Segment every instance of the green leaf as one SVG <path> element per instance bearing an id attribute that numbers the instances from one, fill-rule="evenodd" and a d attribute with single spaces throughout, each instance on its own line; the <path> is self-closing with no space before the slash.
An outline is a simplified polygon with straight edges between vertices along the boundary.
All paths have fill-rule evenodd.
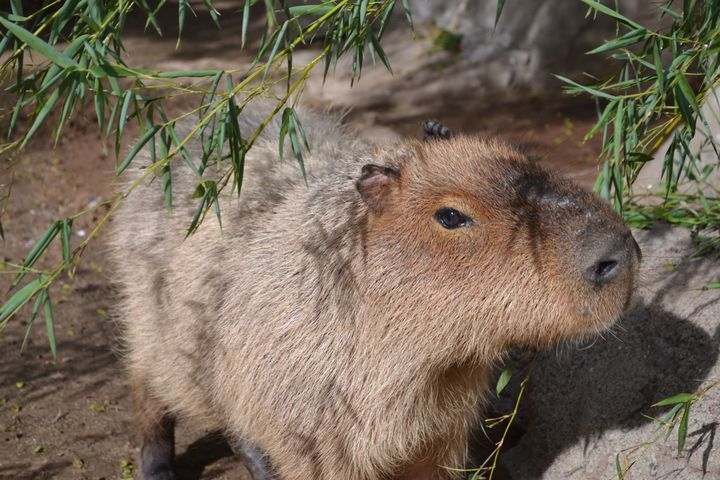
<path id="1" fill-rule="evenodd" d="M 289 7 L 289 11 L 292 16 L 312 15 L 317 16 L 321 16 L 327 13 L 332 10 L 335 6 L 333 2 L 323 2 L 325 3 L 310 5 L 301 5 L 293 6 Z"/>
<path id="2" fill-rule="evenodd" d="M 211 77 L 216 75 L 220 72 L 217 70 L 180 70 L 174 71 L 160 72 L 152 76 L 156 78 L 166 78 L 170 79 L 186 77 L 193 78 L 202 77 Z"/>
<path id="3" fill-rule="evenodd" d="M 220 28 L 219 18 L 219 14 L 217 10 L 214 6 L 210 1 L 211 0 L 203 0 L 204 3 L 213 21 L 217 28 Z"/>
<path id="4" fill-rule="evenodd" d="M 668 430 L 666 438 L 670 435 L 675 426 L 674 422 L 679 411 L 683 408 L 684 404 L 682 403 L 678 403 L 669 411 L 664 415 L 660 421 L 662 423 L 661 427 L 671 424 Z"/>
<path id="5" fill-rule="evenodd" d="M 498 396 L 505 389 L 512 377 L 513 371 L 511 367 L 506 367 L 503 371 L 498 379 L 496 386 L 496 392 Z"/>
<path id="6" fill-rule="evenodd" d="M 69 70 L 80 69 L 79 64 L 72 59 L 51 46 L 24 28 L 16 24 L 11 22 L 0 16 L 0 23 L 4 26 L 20 40 L 28 45 L 32 49 L 40 53 L 56 64 L 65 69 Z"/>
<path id="7" fill-rule="evenodd" d="M 20 147 L 20 148 L 24 148 L 30 139 L 37 131 L 44 122 L 60 96 L 61 91 L 60 87 L 53 92 L 43 105 L 41 109 L 36 116 L 32 125 L 25 135 Z"/>
<path id="8" fill-rule="evenodd" d="M 375 35 L 372 30 L 369 30 L 369 37 L 371 41 L 371 44 L 377 53 L 381 60 L 384 65 L 391 75 L 393 75 L 393 71 L 390 63 L 384 51 Z"/>
<path id="9" fill-rule="evenodd" d="M 2 307 L 0 311 L 0 325 L 4 322 L 29 300 L 34 295 L 42 288 L 40 278 L 38 278 L 30 282 L 24 286 L 14 294 L 10 298 Z"/>
<path id="10" fill-rule="evenodd" d="M 32 327 L 39 311 L 40 306 L 43 304 L 44 297 L 47 293 L 47 289 L 44 289 L 35 296 L 35 299 L 31 313 L 31 317 L 26 330 L 21 347 L 21 352 L 24 351 L 27 344 Z"/>
<path id="11" fill-rule="evenodd" d="M 159 35 L 162 36 L 161 30 L 153 11 L 150 8 L 145 0 L 135 0 L 135 2 L 141 9 L 147 17 L 146 27 L 151 24 Z"/>
<path id="12" fill-rule="evenodd" d="M 140 69 L 134 69 L 127 66 L 109 62 L 102 61 L 101 63 L 90 68 L 90 73 L 97 78 L 111 78 L 109 77 L 120 78 L 131 77 L 135 78 L 145 76 L 153 76 L 153 72 L 148 70 Z"/>
<path id="13" fill-rule="evenodd" d="M 52 311 L 52 307 L 49 295 L 46 288 L 44 296 L 44 314 L 46 325 L 48 340 L 49 345 L 54 359 L 57 359 L 57 353 L 55 333 L 54 326 L 54 321 Z"/>
<path id="14" fill-rule="evenodd" d="M 68 73 L 59 65 L 53 64 L 47 71 L 39 90 L 36 93 L 36 95 L 44 91 L 58 78 Z M 82 48 L 84 43 L 89 37 L 89 35 L 81 35 L 76 38 L 63 50 L 63 54 L 70 58 L 71 58 Z"/>
<path id="15" fill-rule="evenodd" d="M 276 37 L 276 40 L 270 53 L 263 75 L 263 82 L 267 79 L 270 69 L 279 48 L 280 43 L 285 39 L 285 36 L 289 22 L 285 21 Z"/>
<path id="16" fill-rule="evenodd" d="M 185 18 L 186 10 L 188 6 L 187 4 L 187 0 L 178 0 L 178 37 L 176 45 L 176 49 L 179 46 L 185 22 Z"/>
<path id="17" fill-rule="evenodd" d="M 662 400 L 652 405 L 653 407 L 657 407 L 689 402 L 693 397 L 693 393 L 681 393 Z"/>
<path id="18" fill-rule="evenodd" d="M 67 272 L 70 273 L 72 268 L 72 261 L 71 238 L 71 231 L 73 220 L 69 218 L 66 218 L 61 221 L 62 228 L 61 235 L 61 243 L 63 255 L 63 258 Z"/>
<path id="19" fill-rule="evenodd" d="M 619 458 L 619 454 L 616 454 L 615 460 L 616 472 L 618 479 L 618 480 L 622 480 L 624 479 L 624 475 L 623 470 L 621 467 Z"/>
<path id="20" fill-rule="evenodd" d="M 496 15 L 495 17 L 494 28 L 496 28 L 503 11 L 505 3 L 505 0 L 497 0 Z"/>
<path id="21" fill-rule="evenodd" d="M 689 416 L 691 407 L 691 402 L 688 401 L 685 405 L 682 418 L 679 425 L 678 434 L 678 448 L 677 452 L 679 456 L 684 448 L 686 441 L 687 432 Z"/>
<path id="22" fill-rule="evenodd" d="M 163 168 L 162 173 L 162 179 L 164 195 L 166 207 L 169 213 L 172 213 L 172 186 L 170 165 L 166 164 Z"/>
<path id="23" fill-rule="evenodd" d="M 664 88 L 664 69 L 662 64 L 662 60 L 659 46 L 656 40 L 653 46 L 653 59 L 657 77 L 657 82 L 661 90 L 665 89 Z"/>
<path id="24" fill-rule="evenodd" d="M 96 77 L 94 81 L 94 93 L 93 97 L 94 103 L 97 119 L 99 129 L 102 131 L 104 126 L 105 118 L 105 110 L 106 98 L 104 90 L 102 84 L 101 79 Z"/>
<path id="25" fill-rule="evenodd" d="M 403 0 L 402 3 L 403 8 L 406 18 L 411 30 L 414 31 L 414 27 L 413 20 L 409 4 L 409 0 Z M 503 2 L 506 0 L 498 0 Z"/>
<path id="26" fill-rule="evenodd" d="M 121 147 L 121 140 L 124 129 L 128 119 L 128 112 L 130 104 L 135 101 L 135 95 L 132 90 L 128 90 L 124 92 L 122 99 L 122 105 L 118 119 L 116 134 L 115 151 L 116 149 L 116 158 L 119 154 L 119 151 Z"/>
<path id="27" fill-rule="evenodd" d="M 620 98 L 617 108 L 617 112 L 615 116 L 613 128 L 613 143 L 614 151 L 613 153 L 616 166 L 617 165 L 621 164 L 622 159 L 621 157 L 622 153 L 624 116 L 624 100 Z"/>
<path id="28" fill-rule="evenodd" d="M 242 17 L 241 38 L 241 50 L 245 46 L 247 39 L 247 34 L 249 21 L 250 13 L 251 0 L 245 0 Z"/>
<path id="29" fill-rule="evenodd" d="M 608 41 L 596 48 L 587 52 L 587 54 L 596 54 L 629 46 L 644 40 L 645 40 L 649 32 L 644 28 L 640 28 L 631 31 L 619 38 Z"/>
<path id="30" fill-rule="evenodd" d="M 688 101 L 685 94 L 682 90 L 681 83 L 677 83 L 674 89 L 676 103 L 680 111 L 682 117 L 691 134 L 694 136 L 697 118 L 696 114 L 691 105 Z M 677 74 L 681 76 L 683 74 Z"/>
<path id="31" fill-rule="evenodd" d="M 634 29 L 639 29 L 644 28 L 638 24 L 627 18 L 618 12 L 594 0 L 581 0 L 581 1 L 597 11 L 602 13 L 612 18 L 625 25 Z"/>
<path id="32" fill-rule="evenodd" d="M 11 284 L 12 288 L 17 285 L 27 273 L 27 269 L 31 267 L 39 257 L 47 248 L 59 231 L 60 226 L 60 222 L 54 222 L 43 234 L 28 254 L 23 263 L 21 272 L 16 277 Z"/>
<path id="33" fill-rule="evenodd" d="M 677 84 L 690 105 L 691 105 L 695 113 L 699 113 L 700 109 L 694 92 L 682 72 L 678 72 L 676 76 L 677 80 Z"/>
<path id="34" fill-rule="evenodd" d="M 208 197 L 208 191 L 206 183 L 212 181 L 207 181 L 199 184 L 193 194 L 193 198 L 200 198 L 200 201 L 197 207 L 190 225 L 186 233 L 186 238 L 195 232 L 199 226 L 200 220 L 206 210 L 207 201 Z"/>
<path id="35" fill-rule="evenodd" d="M 151 125 L 145 132 L 140 139 L 134 146 L 128 154 L 122 164 L 118 167 L 116 171 L 116 175 L 120 175 L 130 164 L 134 158 L 145 145 L 148 141 L 152 139 L 161 127 L 160 125 Z"/>
<path id="36" fill-rule="evenodd" d="M 560 75 L 554 74 L 555 77 L 562 81 L 571 85 L 576 89 L 590 94 L 597 97 L 605 98 L 611 100 L 617 99 L 617 97 L 615 96 L 588 86 L 582 85 L 566 77 Z M 575 91 L 570 91 L 569 89 L 569 93 L 578 93 Z"/>
<path id="37" fill-rule="evenodd" d="M 620 101 L 616 99 L 608 103 L 605 108 L 597 123 L 593 127 L 585 136 L 586 140 L 591 138 L 602 128 L 606 125 L 610 117 L 615 110 L 619 102 Z"/>
<path id="38" fill-rule="evenodd" d="M 187 150 L 178 137 L 174 128 L 174 123 L 169 122 L 163 111 L 161 109 L 160 113 L 162 118 L 166 123 L 165 129 L 173 143 L 176 147 L 176 151 L 180 151 L 179 152 L 186 163 L 191 169 L 196 176 L 200 177 L 199 170 L 190 156 Z"/>

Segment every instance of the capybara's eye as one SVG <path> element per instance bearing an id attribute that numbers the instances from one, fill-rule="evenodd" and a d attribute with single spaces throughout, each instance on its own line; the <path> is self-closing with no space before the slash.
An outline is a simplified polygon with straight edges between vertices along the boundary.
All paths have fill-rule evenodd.
<path id="1" fill-rule="evenodd" d="M 472 220 L 453 208 L 441 208 L 435 213 L 435 218 L 445 229 L 453 229 L 470 225 Z"/>

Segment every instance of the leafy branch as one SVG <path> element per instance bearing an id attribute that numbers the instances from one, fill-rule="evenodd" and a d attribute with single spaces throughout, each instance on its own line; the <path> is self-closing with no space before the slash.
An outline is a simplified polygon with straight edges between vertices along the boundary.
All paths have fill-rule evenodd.
<path id="1" fill-rule="evenodd" d="M 147 25 L 162 33 L 156 16 L 166 2 L 128 1 L 91 2 L 86 0 L 49 1 L 32 13 L 24 14 L 21 0 L 12 0 L 10 12 L 0 12 L 0 23 L 4 28 L 0 42 L 0 55 L 7 57 L 0 69 L 0 78 L 14 78 L 9 88 L 17 98 L 7 130 L 8 141 L 0 146 L 0 153 L 24 148 L 41 127 L 56 117 L 54 137 L 57 143 L 68 120 L 92 101 L 100 132 L 115 145 L 116 175 L 124 173 L 143 149 L 150 153 L 151 163 L 129 188 L 98 206 L 108 208 L 82 243 L 73 249 L 70 245 L 73 221 L 90 210 L 55 221 L 39 239 L 20 265 L 5 272 L 16 275 L 11 285 L 16 288 L 27 275 L 36 277 L 16 291 L 0 309 L 0 331 L 25 304 L 35 299 L 29 330 L 40 307 L 44 305 L 51 349 L 56 350 L 54 335 L 50 334 L 53 321 L 48 287 L 64 272 L 71 275 L 84 250 L 123 201 L 141 183 L 152 177 L 161 177 L 166 206 L 172 212 L 171 167 L 178 158 L 195 173 L 198 205 L 187 232 L 194 233 L 212 208 L 220 222 L 219 196 L 228 183 L 239 196 L 241 190 L 245 156 L 274 116 L 282 110 L 280 146 L 289 138 L 292 152 L 304 173 L 303 149 L 310 148 L 295 107 L 312 70 L 324 61 L 324 76 L 345 55 L 352 52 L 352 82 L 359 80 L 366 54 L 379 59 L 390 70 L 390 62 L 380 44 L 396 0 L 330 0 L 314 5 L 290 6 L 286 0 L 265 0 L 265 24 L 256 57 L 248 69 L 156 71 L 127 66 L 123 58 L 122 33 L 129 15 L 134 10 L 144 14 Z M 263 93 L 277 97 L 277 105 L 272 113 L 251 135 L 240 131 L 237 117 L 248 102 Z M 311 44 L 322 38 L 321 53 L 300 69 L 293 66 L 293 51 L 302 44 Z M 59 236 L 64 260 L 48 271 L 35 266 Z M 196 107 L 175 117 L 168 114 L 165 105 L 183 96 L 199 100 Z M 139 126 L 139 138 L 122 159 L 119 150 L 132 121 Z M 253 6 L 258 0 L 245 0 L 242 12 L 242 39 L 246 44 Z M 219 181 L 202 178 L 210 162 L 229 165 Z M 203 146 L 201 159 L 192 159 L 185 146 L 193 139 L 199 139 Z M 177 122 L 194 115 L 192 130 L 181 139 L 176 130 Z M 183 31 L 190 3 L 180 0 L 178 10 L 179 32 Z M 20 113 L 29 111 L 29 127 L 18 136 L 17 130 Z M 219 25 L 218 12 L 210 0 L 203 1 L 211 20 Z M 409 22 L 411 19 L 407 1 L 402 1 Z M 312 19 L 306 27 L 299 21 L 305 17 Z M 25 62 L 28 57 L 37 63 Z"/>
<path id="2" fill-rule="evenodd" d="M 595 98 L 598 109 L 598 121 L 585 138 L 589 138 L 601 133 L 603 166 L 594 187 L 633 223 L 641 210 L 644 219 L 639 226 L 645 225 L 650 213 L 653 220 L 661 219 L 686 226 L 699 225 L 717 230 L 720 220 L 707 196 L 709 191 L 717 194 L 717 188 L 708 181 L 720 165 L 720 151 L 703 106 L 712 101 L 720 108 L 717 88 L 720 77 L 720 0 L 683 1 L 679 11 L 674 9 L 675 0 L 666 0 L 659 8 L 660 15 L 670 19 L 670 26 L 655 30 L 643 26 L 595 0 L 582 0 L 589 8 L 589 13 L 605 15 L 613 19 L 623 33 L 592 50 L 588 54 L 606 54 L 620 66 L 617 74 L 608 79 L 585 85 L 564 77 L 557 77 L 567 84 L 566 91 L 572 94 L 585 93 Z M 632 187 L 643 167 L 658 154 L 664 154 L 659 182 L 661 189 L 653 193 L 661 198 L 661 206 L 650 211 L 638 207 Z M 698 224 L 686 222 L 687 217 L 674 215 L 679 194 L 683 195 L 685 205 L 696 205 L 703 220 Z M 701 152 L 711 148 L 718 160 L 712 161 L 701 160 Z M 701 143 L 693 148 L 692 140 Z M 695 235 L 701 230 L 693 228 Z"/>

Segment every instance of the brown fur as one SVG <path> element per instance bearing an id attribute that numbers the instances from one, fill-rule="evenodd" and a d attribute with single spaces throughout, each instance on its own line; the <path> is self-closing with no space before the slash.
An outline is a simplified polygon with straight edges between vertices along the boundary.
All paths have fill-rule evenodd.
<path id="1" fill-rule="evenodd" d="M 133 377 L 139 380 L 158 415 L 174 415 L 224 428 L 232 436 L 251 440 L 266 454 L 281 479 L 431 480 L 454 477 L 445 467 L 464 467 L 468 434 L 476 425 L 493 366 L 512 346 L 542 347 L 559 341 L 576 339 L 608 327 L 624 309 L 634 286 L 639 259 L 633 253 L 617 280 L 599 288 L 582 279 L 581 265 L 597 245 L 620 239 L 629 244 L 632 236 L 617 215 L 597 197 L 530 163 L 522 154 L 500 142 L 459 136 L 447 140 L 411 141 L 378 151 L 347 135 L 332 116 L 303 111 L 301 115 L 312 149 L 305 161 L 309 174 L 307 187 L 293 159 L 277 159 L 278 122 L 274 120 L 248 156 L 241 198 L 223 193 L 223 228 L 209 215 L 196 234 L 182 241 L 197 203 L 189 197 L 197 181 L 180 160 L 173 163 L 174 214 L 165 212 L 160 180 L 138 187 L 117 214 L 113 239 L 124 297 L 121 311 L 128 343 L 128 364 Z M 475 219 L 472 227 L 446 231 L 433 216 L 442 207 L 455 208 Z M 239 120 L 246 136 L 269 110 L 248 107 Z M 189 153 L 198 160 L 200 145 L 192 144 Z M 385 170 L 398 173 L 365 181 L 368 175 L 382 175 Z M 138 168 L 128 174 L 131 181 L 144 172 Z M 364 165 L 379 165 L 380 170 L 363 170 Z M 205 177 L 220 175 L 210 166 Z M 142 426 L 159 420 L 139 418 Z"/>

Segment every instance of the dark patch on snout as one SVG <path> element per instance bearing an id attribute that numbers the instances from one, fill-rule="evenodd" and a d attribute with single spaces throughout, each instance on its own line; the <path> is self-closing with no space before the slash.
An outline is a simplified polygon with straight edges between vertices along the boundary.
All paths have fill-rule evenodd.
<path id="1" fill-rule="evenodd" d="M 542 269 L 542 260 L 541 247 L 547 236 L 546 225 L 552 222 L 555 210 L 576 206 L 574 199 L 567 194 L 559 191 L 553 183 L 553 177 L 546 171 L 528 162 L 511 161 L 510 188 L 503 194 L 510 195 L 510 204 L 514 225 L 513 229 L 516 234 L 526 230 L 530 245 L 530 252 L 534 263 L 538 269 Z"/>

